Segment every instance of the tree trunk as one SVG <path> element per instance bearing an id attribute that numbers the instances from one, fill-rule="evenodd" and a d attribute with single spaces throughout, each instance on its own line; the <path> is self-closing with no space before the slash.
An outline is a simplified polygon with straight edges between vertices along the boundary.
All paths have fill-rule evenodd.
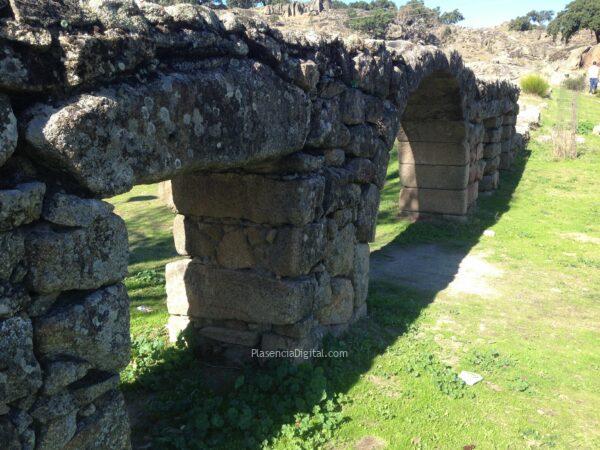
<path id="1" fill-rule="evenodd" d="M 594 31 L 597 43 L 598 44 L 600 44 L 600 30 L 596 30 Z"/>

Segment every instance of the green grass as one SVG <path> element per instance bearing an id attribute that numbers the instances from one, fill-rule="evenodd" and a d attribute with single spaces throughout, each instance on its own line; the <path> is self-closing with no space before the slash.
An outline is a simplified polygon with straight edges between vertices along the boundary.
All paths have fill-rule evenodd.
<path id="1" fill-rule="evenodd" d="M 164 333 L 164 325 L 168 317 L 165 300 L 164 272 L 165 264 L 177 257 L 174 247 L 172 233 L 172 226 L 174 215 L 158 198 L 158 185 L 142 185 L 136 187 L 128 193 L 112 198 L 111 202 L 115 207 L 115 212 L 121 216 L 126 222 L 129 235 L 130 255 L 129 274 L 125 281 L 131 302 L 131 325 L 132 335 L 136 336 L 145 332 Z M 152 313 L 142 313 L 136 309 L 140 306 L 145 306 L 151 309 Z"/>
<path id="2" fill-rule="evenodd" d="M 502 175 L 500 189 L 492 196 L 480 198 L 478 211 L 468 224 L 409 223 L 396 220 L 399 185 L 396 159 L 392 160 L 382 198 L 377 237 L 373 250 L 396 244 L 431 242 L 482 255 L 503 273 L 493 281 L 496 297 L 412 290 L 390 281 L 370 283 L 369 318 L 356 325 L 346 336 L 327 342 L 328 348 L 349 350 L 349 358 L 318 360 L 313 368 L 291 369 L 276 367 L 237 373 L 224 391 L 214 392 L 202 376 L 205 367 L 184 349 L 163 349 L 160 340 L 137 340 L 134 365 L 125 372 L 130 398 L 155 392 L 155 400 L 148 403 L 149 422 L 137 427 L 135 436 L 148 435 L 157 448 L 202 448 L 204 444 L 224 448 L 318 448 L 328 441 L 328 448 L 343 449 L 378 441 L 386 449 L 423 448 L 455 449 L 473 445 L 479 448 L 600 448 L 600 324 L 600 137 L 587 135 L 576 160 L 554 161 L 550 146 L 536 141 L 560 120 L 560 102 L 571 94 L 557 89 L 543 112 L 543 127 L 534 132 L 528 150 L 518 156 L 515 169 Z M 166 318 L 162 273 L 164 264 L 174 256 L 170 233 L 172 214 L 153 200 L 130 202 L 130 198 L 156 194 L 156 186 L 143 186 L 115 199 L 117 212 L 127 219 L 133 253 L 127 285 L 132 298 L 133 336 L 160 333 Z M 578 112 L 580 121 L 600 122 L 600 99 L 580 96 Z M 462 369 L 483 374 L 484 381 L 470 388 L 455 379 Z M 153 307 L 154 314 L 141 314 L 134 309 L 141 304 Z M 486 228 L 495 231 L 494 238 L 481 235 Z"/>

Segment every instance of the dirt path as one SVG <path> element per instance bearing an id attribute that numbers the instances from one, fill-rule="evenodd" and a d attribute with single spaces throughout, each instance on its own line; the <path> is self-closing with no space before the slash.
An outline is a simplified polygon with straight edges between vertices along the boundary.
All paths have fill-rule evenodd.
<path id="1" fill-rule="evenodd" d="M 502 271 L 487 261 L 484 254 L 445 248 L 434 244 L 425 244 L 406 246 L 391 244 L 371 254 L 371 279 L 385 281 L 425 291 L 433 291 L 438 292 L 447 288 L 453 293 L 472 294 L 489 297 L 497 295 L 497 291 L 492 287 L 494 279 L 502 276 Z"/>

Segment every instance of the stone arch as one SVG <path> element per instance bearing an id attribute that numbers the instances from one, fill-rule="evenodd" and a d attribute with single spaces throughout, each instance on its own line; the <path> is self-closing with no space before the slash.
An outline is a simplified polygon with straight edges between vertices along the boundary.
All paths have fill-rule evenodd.
<path id="1" fill-rule="evenodd" d="M 400 197 L 400 211 L 402 215 L 416 217 L 431 215 L 452 216 L 464 216 L 475 201 L 470 195 L 469 184 L 470 151 L 468 122 L 465 118 L 461 89 L 457 78 L 448 72 L 435 72 L 422 80 L 417 90 L 413 92 L 409 98 L 401 120 L 401 126 L 398 138 L 399 172 L 402 186 Z"/>
<path id="2" fill-rule="evenodd" d="M 4 53 L 0 57 L 0 394 L 0 448 L 128 448 L 128 424 L 117 376 L 130 357 L 128 298 L 122 281 L 126 274 L 128 253 L 126 225 L 103 199 L 128 191 L 133 185 L 171 180 L 167 197 L 179 214 L 175 224 L 176 245 L 183 258 L 167 268 L 169 306 L 173 331 L 187 327 L 199 336 L 208 350 L 243 358 L 254 347 L 264 350 L 317 348 L 324 334 L 342 332 L 367 312 L 369 242 L 374 236 L 380 191 L 403 111 L 415 113 L 410 94 L 448 72 L 457 81 L 469 140 L 469 187 L 492 177 L 487 189 L 497 186 L 497 168 L 510 166 L 518 90 L 510 84 L 479 82 L 455 53 L 448 55 L 432 47 L 292 34 L 285 35 L 251 19 L 184 3 L 164 8 L 149 2 L 97 3 L 85 12 L 72 2 L 56 2 L 45 8 L 13 0 L 10 14 L 25 31 L 0 33 Z"/>

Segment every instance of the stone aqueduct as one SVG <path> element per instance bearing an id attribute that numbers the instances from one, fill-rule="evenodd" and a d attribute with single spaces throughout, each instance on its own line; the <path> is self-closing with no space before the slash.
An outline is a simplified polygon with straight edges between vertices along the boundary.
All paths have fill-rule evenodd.
<path id="1" fill-rule="evenodd" d="M 515 129 L 518 91 L 512 84 L 479 82 L 457 54 L 403 42 L 365 41 L 281 33 L 251 19 L 187 4 L 164 7 L 144 1 L 90 0 L 84 8 L 73 0 L 48 1 L 0 0 L 0 411 L 0 449 L 121 449 L 129 447 L 127 414 L 118 386 L 119 372 L 128 362 L 130 348 L 128 298 L 122 281 L 127 271 L 128 249 L 126 225 L 102 199 L 127 191 L 137 184 L 173 180 L 162 188 L 177 213 L 174 228 L 176 249 L 184 258 L 166 267 L 170 331 L 192 330 L 207 351 L 244 359 L 251 347 L 265 349 L 314 348 L 325 333 L 338 333 L 366 314 L 370 242 L 373 238 L 379 200 L 391 149 L 397 137 L 403 189 L 399 202 L 405 215 L 435 215 L 462 218 L 475 204 L 479 192 L 496 189 L 499 169 L 510 167 L 517 144 Z"/>

